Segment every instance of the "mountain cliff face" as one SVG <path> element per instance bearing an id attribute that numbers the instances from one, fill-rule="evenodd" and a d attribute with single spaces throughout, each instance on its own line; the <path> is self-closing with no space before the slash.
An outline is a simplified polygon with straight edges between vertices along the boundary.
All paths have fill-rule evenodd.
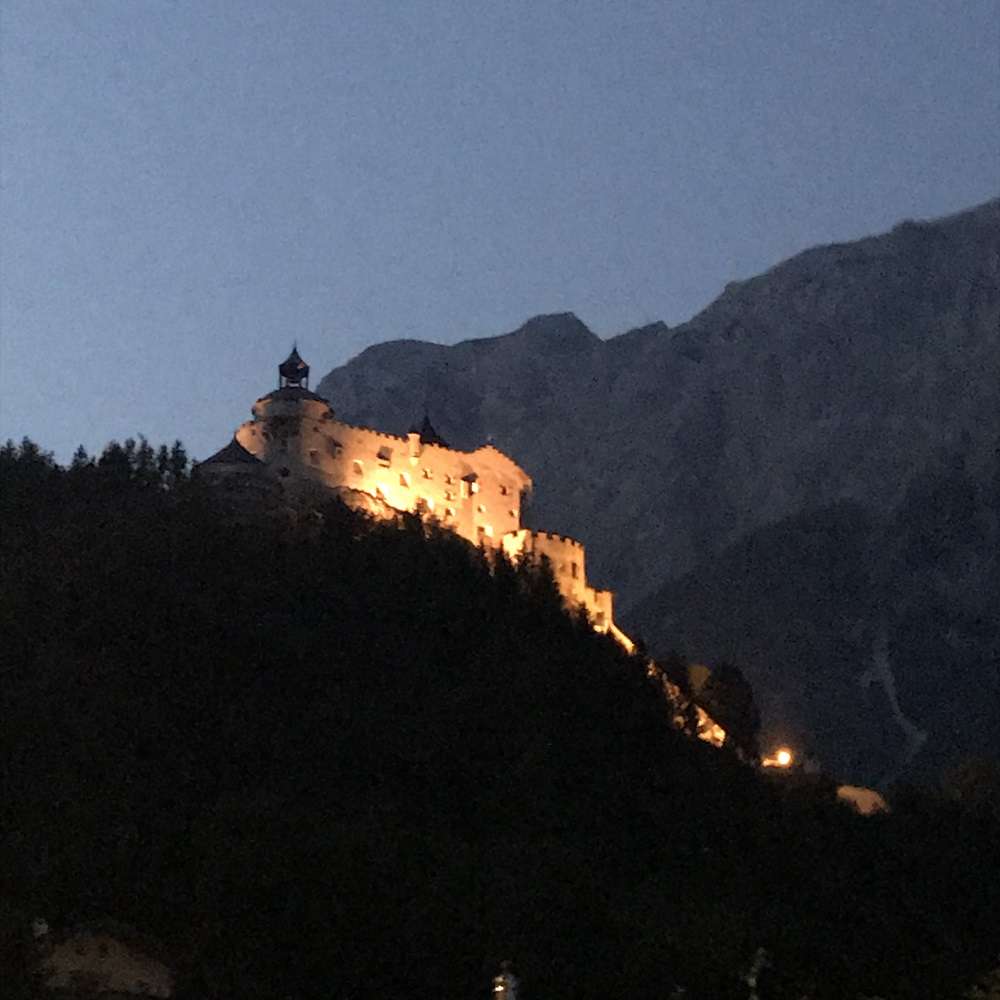
<path id="1" fill-rule="evenodd" d="M 571 314 L 535 318 L 512 334 L 450 346 L 392 341 L 369 349 L 319 383 L 341 419 L 401 432 L 426 410 L 443 436 L 461 448 L 491 440 L 525 467 L 537 484 L 527 520 L 585 541 L 593 582 L 617 590 L 619 616 L 658 652 L 675 645 L 694 658 L 730 657 L 747 667 L 771 730 L 817 732 L 820 753 L 866 778 L 895 776 L 903 763 L 928 754 L 898 721 L 872 653 L 882 633 L 883 661 L 894 667 L 899 713 L 927 714 L 954 659 L 975 681 L 948 699 L 947 723 L 912 721 L 929 745 L 973 712 L 969 689 L 1000 704 L 991 604 L 997 588 L 997 444 L 1000 439 L 1000 200 L 936 222 L 902 224 L 886 234 L 853 243 L 810 250 L 749 281 L 733 284 L 703 312 L 674 330 L 659 323 L 602 341 Z M 807 651 L 787 639 L 788 621 L 811 640 Z M 917 671 L 912 628 L 925 637 Z M 830 567 L 847 553 L 851 579 Z M 781 587 L 773 576 L 775 564 L 788 569 Z M 799 595 L 813 610 L 795 612 Z"/>

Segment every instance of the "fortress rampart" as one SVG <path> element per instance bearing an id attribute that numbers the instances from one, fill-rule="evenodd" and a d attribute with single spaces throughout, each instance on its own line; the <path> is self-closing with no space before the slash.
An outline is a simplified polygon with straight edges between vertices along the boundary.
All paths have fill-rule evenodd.
<path id="1" fill-rule="evenodd" d="M 254 479 L 276 483 L 290 500 L 304 501 L 329 489 L 349 498 L 365 498 L 365 509 L 374 512 L 414 512 L 436 521 L 475 544 L 502 550 L 513 560 L 547 560 L 567 607 L 585 609 L 596 629 L 607 632 L 613 625 L 613 594 L 588 585 L 584 547 L 579 541 L 557 533 L 534 531 L 521 527 L 522 501 L 533 485 L 529 474 L 490 443 L 470 452 L 450 448 L 425 418 L 423 426 L 403 436 L 339 422 L 328 402 L 308 390 L 308 367 L 294 351 L 279 367 L 279 388 L 255 401 L 251 419 L 238 427 L 232 443 L 201 465 L 201 474 L 236 485 L 248 496 Z"/>
<path id="2" fill-rule="evenodd" d="M 219 486 L 234 517 L 251 521 L 284 504 L 312 504 L 335 492 L 348 503 L 375 516 L 393 516 L 400 512 L 414 512 L 489 550 L 502 551 L 511 561 L 547 562 L 567 609 L 585 611 L 594 629 L 612 636 L 629 654 L 636 651 L 635 643 L 613 623 L 613 592 L 592 587 L 586 577 L 586 548 L 577 540 L 561 534 L 522 527 L 520 521 L 524 498 L 533 485 L 530 476 L 506 455 L 489 443 L 469 453 L 450 448 L 425 418 L 423 425 L 401 436 L 337 421 L 328 402 L 308 390 L 308 367 L 294 351 L 279 367 L 279 388 L 254 402 L 251 419 L 239 427 L 230 443 L 197 467 L 196 474 Z M 698 736 L 719 746 L 725 740 L 725 732 L 698 707 Z M 673 704 L 681 705 L 680 691 L 666 692 Z"/>

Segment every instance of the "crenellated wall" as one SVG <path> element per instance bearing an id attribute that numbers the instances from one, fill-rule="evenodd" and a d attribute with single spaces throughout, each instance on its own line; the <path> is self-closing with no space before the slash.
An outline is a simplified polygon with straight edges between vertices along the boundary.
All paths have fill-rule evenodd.
<path id="1" fill-rule="evenodd" d="M 504 535 L 520 527 L 522 495 L 531 488 L 531 477 L 506 455 L 489 445 L 468 453 L 422 441 L 418 432 L 403 437 L 336 421 L 328 404 L 304 390 L 281 389 L 254 404 L 254 419 L 243 424 L 236 433 L 238 444 L 259 459 L 295 493 L 307 481 L 333 488 L 344 487 L 370 494 L 396 510 L 420 512 L 438 519 L 443 525 L 475 543 L 496 546 Z"/>
<path id="2" fill-rule="evenodd" d="M 513 560 L 528 559 L 548 561 L 557 585 L 567 606 L 585 608 L 597 631 L 608 631 L 613 622 L 613 594 L 609 591 L 596 589 L 587 584 L 585 548 L 579 541 L 556 533 L 535 531 L 521 528 L 505 536 L 502 541 L 504 552 Z"/>

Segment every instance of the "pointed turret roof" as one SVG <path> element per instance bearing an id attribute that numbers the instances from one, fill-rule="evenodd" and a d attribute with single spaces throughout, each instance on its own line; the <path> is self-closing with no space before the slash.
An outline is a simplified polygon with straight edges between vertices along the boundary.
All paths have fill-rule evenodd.
<path id="1" fill-rule="evenodd" d="M 201 465 L 210 464 L 238 464 L 259 465 L 263 464 L 260 460 L 242 446 L 235 437 L 226 446 L 202 462 Z"/>
<path id="2" fill-rule="evenodd" d="M 425 413 L 419 432 L 420 440 L 422 444 L 436 445 L 445 448 L 449 447 L 445 440 L 438 434 L 430 422 L 429 418 Z"/>

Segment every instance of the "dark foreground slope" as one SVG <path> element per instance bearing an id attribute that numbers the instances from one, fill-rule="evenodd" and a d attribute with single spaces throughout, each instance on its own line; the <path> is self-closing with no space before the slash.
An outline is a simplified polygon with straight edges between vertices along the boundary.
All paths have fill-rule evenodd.
<path id="1" fill-rule="evenodd" d="M 165 942 L 187 997 L 482 997 L 501 960 L 511 958 L 530 997 L 653 997 L 684 984 L 693 997 L 744 997 L 740 974 L 763 948 L 771 961 L 761 997 L 954 996 L 995 960 L 1000 937 L 991 916 L 1000 906 L 1000 836 L 987 812 L 961 812 L 929 802 L 868 822 L 836 808 L 815 790 L 778 789 L 729 757 L 673 732 L 640 664 L 560 613 L 546 581 L 502 566 L 492 576 L 478 555 L 448 536 L 427 538 L 418 523 L 376 528 L 332 507 L 323 522 L 221 526 L 209 499 L 184 482 L 166 491 L 123 468 L 54 470 L 40 457 L 6 452 L 2 460 L 3 822 L 1 852 L 5 926 L 39 914 L 60 925 L 101 916 L 126 921 Z"/>

